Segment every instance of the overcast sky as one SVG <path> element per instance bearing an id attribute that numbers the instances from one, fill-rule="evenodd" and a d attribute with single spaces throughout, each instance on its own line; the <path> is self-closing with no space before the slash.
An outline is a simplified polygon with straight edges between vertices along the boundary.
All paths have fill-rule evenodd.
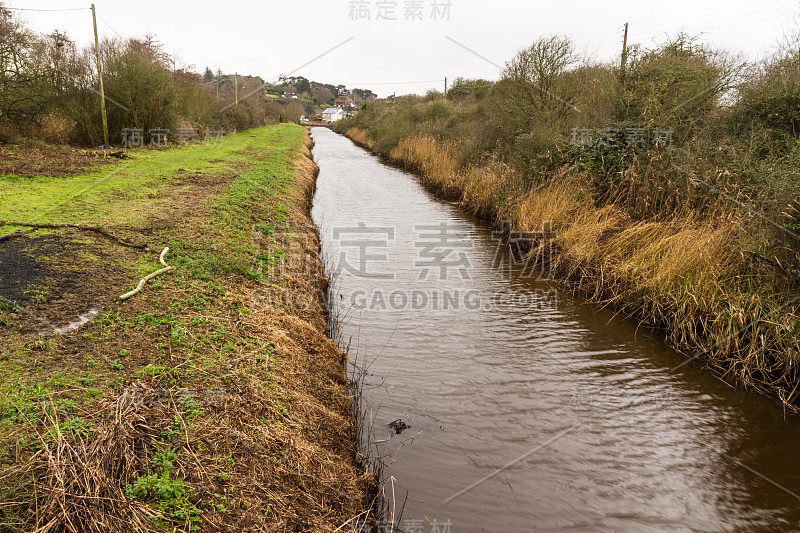
<path id="1" fill-rule="evenodd" d="M 561 34 L 571 37 L 583 52 L 606 61 L 620 56 L 624 22 L 630 22 L 628 42 L 648 45 L 684 29 L 718 47 L 739 51 L 754 59 L 772 51 L 782 35 L 799 31 L 800 0 L 731 1 L 713 0 L 628 1 L 606 2 L 584 0 L 565 2 L 482 0 L 395 0 L 165 1 L 139 0 L 132 2 L 97 0 L 98 26 L 101 36 L 139 36 L 155 33 L 168 51 L 179 58 L 178 64 L 191 65 L 200 72 L 207 66 L 232 73 L 258 75 L 272 82 L 282 73 L 294 73 L 316 81 L 372 89 L 381 96 L 443 88 L 445 76 L 496 79 L 504 62 L 542 35 Z M 31 11 L 52 9 L 87 8 L 90 4 L 72 0 L 6 0 L 7 7 L 31 9 L 17 12 L 35 31 L 62 30 L 83 45 L 93 40 L 90 11 Z"/>

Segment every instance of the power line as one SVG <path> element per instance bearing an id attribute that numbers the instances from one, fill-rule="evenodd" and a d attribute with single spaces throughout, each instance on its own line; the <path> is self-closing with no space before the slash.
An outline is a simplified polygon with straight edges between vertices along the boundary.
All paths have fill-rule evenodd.
<path id="1" fill-rule="evenodd" d="M 710 32 L 711 31 L 747 24 L 760 22 L 789 17 L 798 13 L 796 11 L 791 13 L 784 13 L 755 19 L 751 18 L 747 18 L 747 20 L 741 20 L 742 15 L 734 17 L 721 19 L 717 21 L 713 21 L 703 22 L 708 26 L 698 26 L 694 24 L 683 26 L 682 30 Z M 637 33 L 640 39 L 654 36 L 667 31 L 667 27 L 659 29 L 654 29 Z M 748 15 L 743 15 L 746 17 L 751 17 L 760 13 L 753 13 Z M 712 25 L 716 22 L 729 22 L 726 24 Z M 737 22 L 731 22 L 730 21 L 740 20 Z"/>
<path id="2" fill-rule="evenodd" d="M 613 47 L 620 47 L 620 38 L 614 38 L 614 39 L 601 42 L 587 48 L 594 51 L 595 54 Z"/>
<path id="3" fill-rule="evenodd" d="M 77 11 L 91 10 L 91 8 L 73 8 L 51 9 L 23 8 L 6 7 L 2 7 L 0 10 L 24 11 L 45 12 L 54 12 Z"/>
<path id="4" fill-rule="evenodd" d="M 743 21 L 743 22 L 734 23 L 726 25 L 709 28 L 708 27 L 708 31 L 735 26 L 746 24 L 771 20 L 778 18 L 782 18 L 787 15 L 775 15 L 777 16 L 768 17 L 760 19 Z"/>
<path id="5" fill-rule="evenodd" d="M 719 12 L 721 8 L 717 6 L 701 9 L 696 9 L 689 13 L 677 13 L 650 19 L 640 19 L 631 21 L 631 27 L 639 33 L 652 33 L 657 32 L 664 28 L 671 28 L 682 24 L 683 20 L 689 19 L 693 22 L 683 25 L 689 27 L 695 26 L 705 20 L 715 23 L 720 21 L 713 12 Z M 787 4 L 785 0 L 767 0 L 762 2 L 757 6 L 753 6 L 751 1 L 738 2 L 725 6 L 723 16 L 734 14 L 734 18 L 741 16 L 748 16 L 764 12 L 763 7 L 774 4 L 781 3 L 783 5 L 770 7 L 765 11 L 775 10 L 792 7 L 797 3 Z M 614 44 L 618 44 L 618 40 L 607 41 L 607 36 L 617 34 L 617 29 L 604 33 L 586 39 L 582 44 L 588 48 L 601 50 Z M 762 8 L 761 11 L 747 13 L 753 7 Z"/>
<path id="6" fill-rule="evenodd" d="M 752 0 L 745 0 L 745 1 L 729 4 L 723 7 L 718 6 L 708 7 L 704 9 L 695 9 L 687 13 L 677 13 L 656 18 L 635 20 L 631 22 L 631 27 L 644 28 L 661 25 L 666 23 L 671 24 L 677 23 L 672 19 L 689 19 L 706 18 L 714 15 L 722 11 L 724 15 L 736 12 L 746 11 L 752 7 L 761 8 L 768 5 L 787 1 L 785 0 L 769 0 L 763 1 L 757 6 L 752 6 Z"/>
<path id="7" fill-rule="evenodd" d="M 122 39 L 124 38 L 106 21 L 102 16 L 98 14 L 97 16 L 101 19 L 106 26 L 110 29 L 119 37 Z"/>
<path id="8" fill-rule="evenodd" d="M 793 12 L 779 15 L 778 16 L 790 15 L 797 12 L 796 3 L 789 4 L 785 4 L 755 11 L 728 11 L 720 17 L 713 15 L 708 15 L 700 17 L 695 17 L 689 23 L 681 25 L 691 28 L 699 26 L 703 24 L 712 24 L 764 14 L 787 9 L 793 8 Z M 635 26 L 636 29 L 645 33 L 657 32 L 661 29 L 667 27 L 674 27 L 682 23 L 678 21 L 673 22 L 665 22 L 639 26 Z M 763 3 L 762 5 L 757 7 L 763 7 Z"/>
<path id="9" fill-rule="evenodd" d="M 677 29 L 693 31 L 712 31 L 745 24 L 761 22 L 781 18 L 788 17 L 797 13 L 796 11 L 753 19 L 752 17 L 790 8 L 785 4 L 774 7 L 745 13 L 740 12 L 731 16 L 713 19 L 696 18 L 688 24 L 681 25 L 678 21 L 670 23 L 656 24 L 642 26 L 631 26 L 634 37 L 640 40 L 654 37 L 659 34 Z M 615 40 L 593 47 L 596 53 L 600 54 L 619 45 Z M 774 1 L 766 3 L 777 3 Z"/>
<path id="10" fill-rule="evenodd" d="M 366 86 L 373 85 L 402 85 L 411 84 L 434 83 L 443 82 L 445 79 L 440 79 L 436 80 L 416 81 L 394 82 L 387 82 L 365 83 L 353 83 L 347 84 L 354 87 L 358 85 Z"/>
<path id="11" fill-rule="evenodd" d="M 620 29 L 615 29 L 599 35 L 598 35 L 583 42 L 584 45 L 587 46 L 593 43 L 598 42 L 603 42 L 609 37 L 613 35 L 617 35 Z"/>

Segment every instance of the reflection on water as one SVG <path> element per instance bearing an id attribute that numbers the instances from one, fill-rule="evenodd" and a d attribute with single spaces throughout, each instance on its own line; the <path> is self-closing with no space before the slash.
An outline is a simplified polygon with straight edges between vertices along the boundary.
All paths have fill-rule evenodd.
<path id="1" fill-rule="evenodd" d="M 55 334 L 61 334 L 78 328 L 83 325 L 87 323 L 99 314 L 99 311 L 96 309 L 91 309 L 84 314 L 78 316 L 78 320 L 72 322 L 65 326 L 61 327 L 56 327 L 51 331 Z"/>
<path id="2" fill-rule="evenodd" d="M 409 531 L 784 531 L 800 531 L 800 427 L 796 418 L 784 423 L 780 410 L 765 398 L 737 392 L 701 369 L 689 365 L 673 370 L 684 359 L 648 332 L 586 304 L 516 262 L 489 227 L 425 193 L 413 176 L 391 168 L 328 129 L 314 128 L 314 156 L 320 169 L 313 213 L 341 305 L 344 339 L 354 359 L 369 367 L 367 398 L 372 414 L 377 448 L 386 457 L 399 508 L 409 492 L 400 525 Z M 399 419 L 410 427 L 399 432 L 386 425 Z"/>

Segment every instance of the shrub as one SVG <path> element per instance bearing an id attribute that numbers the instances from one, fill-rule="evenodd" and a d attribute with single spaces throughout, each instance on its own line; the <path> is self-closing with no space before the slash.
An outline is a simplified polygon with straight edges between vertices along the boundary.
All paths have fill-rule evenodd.
<path id="1" fill-rule="evenodd" d="M 620 114 L 621 119 L 638 119 L 650 127 L 672 128 L 685 139 L 695 123 L 706 121 L 715 109 L 720 96 L 734 85 L 744 70 L 745 63 L 735 58 L 711 49 L 696 38 L 683 33 L 654 48 L 646 50 L 633 46 L 629 54 L 630 62 L 623 73 L 623 87 Z"/>
<path id="2" fill-rule="evenodd" d="M 754 120 L 767 127 L 788 135 L 797 136 L 800 132 L 800 33 L 785 48 L 759 66 L 748 80 L 740 86 L 736 108 L 740 123 Z"/>
<path id="3" fill-rule="evenodd" d="M 469 79 L 461 77 L 457 77 L 447 92 L 447 98 L 452 100 L 459 101 L 463 100 L 471 96 L 480 99 L 485 98 L 492 86 L 493 82 L 481 79 Z"/>

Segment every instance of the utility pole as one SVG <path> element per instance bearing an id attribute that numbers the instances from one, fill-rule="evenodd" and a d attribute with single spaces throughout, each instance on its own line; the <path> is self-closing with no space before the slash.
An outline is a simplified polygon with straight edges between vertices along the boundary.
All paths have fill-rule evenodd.
<path id="1" fill-rule="evenodd" d="M 239 106 L 238 105 L 238 72 L 236 72 L 235 75 L 235 105 Z"/>
<path id="2" fill-rule="evenodd" d="M 627 57 L 627 48 L 628 28 L 628 24 L 626 21 L 624 28 L 624 34 L 622 51 L 621 62 L 621 72 L 624 81 L 626 63 Z"/>
<path id="3" fill-rule="evenodd" d="M 219 95 L 220 79 L 220 70 L 218 69 L 216 80 L 216 94 Z"/>
<path id="4" fill-rule="evenodd" d="M 105 150 L 109 148 L 109 143 L 107 119 L 105 101 L 103 79 L 102 66 L 99 45 L 99 41 L 96 20 L 95 4 L 91 4 L 91 8 L 93 19 L 94 32 L 96 51 L 96 55 L 101 101 L 101 113 L 103 125 L 104 141 Z"/>
<path id="5" fill-rule="evenodd" d="M 446 99 L 447 93 L 447 77 L 445 77 L 444 80 L 444 96 Z"/>

